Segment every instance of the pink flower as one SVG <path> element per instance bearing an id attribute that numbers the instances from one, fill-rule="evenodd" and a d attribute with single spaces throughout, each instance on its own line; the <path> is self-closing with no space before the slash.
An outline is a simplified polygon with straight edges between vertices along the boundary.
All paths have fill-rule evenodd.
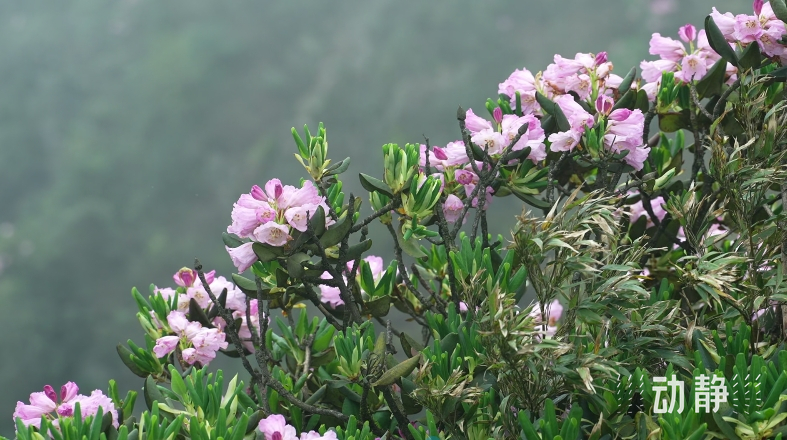
<path id="1" fill-rule="evenodd" d="M 117 412 L 111 400 L 100 391 L 96 390 L 89 396 L 79 395 L 77 385 L 71 381 L 61 387 L 59 399 L 50 385 L 46 385 L 43 392 L 31 393 L 29 398 L 30 404 L 28 405 L 18 401 L 13 415 L 14 419 L 20 418 L 25 426 L 32 425 L 40 429 L 40 423 L 42 415 L 52 421 L 57 426 L 57 417 L 71 417 L 74 412 L 74 403 L 79 402 L 80 410 L 83 420 L 87 417 L 96 415 L 99 406 L 103 408 L 104 413 L 113 413 L 113 426 L 118 427 Z"/>
<path id="2" fill-rule="evenodd" d="M 604 115 L 609 115 L 614 105 L 614 101 L 612 97 L 605 95 L 599 95 L 595 103 L 595 108 L 598 113 Z"/>
<path id="3" fill-rule="evenodd" d="M 117 411 L 112 401 L 109 397 L 104 395 L 102 391 L 98 390 L 94 390 L 90 396 L 78 395 L 67 403 L 63 403 L 58 409 L 58 414 L 66 416 L 72 416 L 74 409 L 74 405 L 78 402 L 83 420 L 89 416 L 95 416 L 97 413 L 100 406 L 104 414 L 108 413 L 112 413 L 112 424 L 116 429 L 119 425 Z"/>
<path id="4" fill-rule="evenodd" d="M 451 223 L 455 223 L 459 218 L 464 207 L 463 203 L 455 194 L 450 194 L 446 199 L 443 207 L 443 211 L 447 222 Z"/>
<path id="5" fill-rule="evenodd" d="M 686 43 L 690 43 L 695 39 L 697 35 L 697 31 L 695 27 L 691 24 L 687 24 L 679 29 L 678 34 L 682 41 Z M 680 49 L 683 49 L 682 45 Z"/>
<path id="6" fill-rule="evenodd" d="M 286 226 L 271 222 L 269 222 L 260 226 L 254 230 L 254 237 L 257 241 L 278 247 L 282 246 L 288 242 L 292 238 L 289 234 L 289 230 Z"/>
<path id="7" fill-rule="evenodd" d="M 493 130 L 492 124 L 488 121 L 474 114 L 471 108 L 466 111 L 466 117 L 465 121 L 466 127 L 471 133 L 476 133 L 486 129 Z"/>
<path id="8" fill-rule="evenodd" d="M 673 72 L 677 71 L 679 65 L 678 62 L 667 60 L 656 60 L 654 61 L 645 61 L 641 62 L 640 67 L 642 71 L 641 75 L 643 79 L 649 83 L 659 84 L 663 72 Z"/>
<path id="9" fill-rule="evenodd" d="M 555 102 L 563 112 L 567 119 L 571 128 L 582 133 L 588 127 L 593 126 L 594 122 L 593 116 L 582 108 L 574 99 L 571 95 L 561 95 L 556 98 Z"/>
<path id="10" fill-rule="evenodd" d="M 156 343 L 153 349 L 154 354 L 159 358 L 163 358 L 173 351 L 174 351 L 178 344 L 180 339 L 178 336 L 164 336 L 156 340 Z"/>
<path id="11" fill-rule="evenodd" d="M 642 199 L 636 203 L 632 204 L 630 208 L 631 213 L 630 218 L 631 223 L 635 222 L 642 216 L 646 216 L 647 220 L 647 228 L 651 227 L 655 225 L 644 206 Z M 651 207 L 655 216 L 659 219 L 659 221 L 663 220 L 667 213 L 663 206 L 665 203 L 664 198 L 660 196 L 651 200 Z"/>
<path id="12" fill-rule="evenodd" d="M 545 309 L 547 317 L 547 330 L 544 332 L 546 336 L 553 336 L 557 330 L 556 324 L 562 315 L 563 307 L 557 299 L 552 302 Z M 541 311 L 540 304 L 536 301 L 529 315 L 534 318 L 538 330 L 540 330 L 544 320 Z"/>
<path id="13" fill-rule="evenodd" d="M 311 431 L 308 433 L 301 433 L 301 440 L 338 440 L 337 436 L 335 432 L 328 430 L 324 435 L 320 435 L 317 431 Z"/>
<path id="14" fill-rule="evenodd" d="M 340 290 L 338 287 L 334 287 L 325 285 L 320 285 L 321 295 L 321 301 L 326 304 L 328 304 L 333 308 L 337 307 L 344 304 L 343 300 L 341 299 Z M 326 270 L 321 276 L 322 279 L 332 279 L 331 275 Z"/>
<path id="15" fill-rule="evenodd" d="M 654 99 L 663 72 L 675 72 L 675 78 L 683 82 L 696 81 L 702 79 L 712 65 L 721 57 L 714 51 L 710 47 L 704 30 L 697 31 L 690 23 L 680 28 L 678 34 L 682 42 L 668 37 L 663 37 L 658 33 L 654 33 L 650 41 L 650 54 L 657 55 L 661 58 L 655 61 L 643 61 L 640 66 L 642 70 L 642 78 L 649 83 L 643 87 L 650 99 Z M 687 51 L 684 42 L 689 44 L 691 52 Z"/>
<path id="16" fill-rule="evenodd" d="M 225 247 L 231 258 L 234 266 L 238 269 L 238 273 L 242 273 L 254 264 L 258 258 L 253 250 L 253 243 L 249 242 L 235 248 L 230 248 L 226 246 Z"/>
<path id="17" fill-rule="evenodd" d="M 582 133 L 576 130 L 571 130 L 564 132 L 560 132 L 551 134 L 548 139 L 551 143 L 550 147 L 550 151 L 572 151 L 579 141 L 581 139 Z"/>
<path id="18" fill-rule="evenodd" d="M 490 128 L 491 129 L 485 129 L 475 133 L 471 137 L 471 141 L 477 145 L 482 149 L 486 150 L 488 154 L 492 155 L 499 154 L 502 152 L 506 145 L 504 136 L 497 131 Z"/>
<path id="19" fill-rule="evenodd" d="M 528 124 L 528 129 L 514 146 L 511 151 L 518 151 L 530 146 L 531 151 L 528 156 L 534 163 L 546 159 L 546 150 L 543 142 L 545 138 L 545 134 L 538 119 L 530 113 L 522 117 L 518 117 L 514 115 L 504 115 L 501 125 L 502 134 L 506 142 L 506 146 L 516 138 L 518 131 L 524 124 Z"/>
<path id="20" fill-rule="evenodd" d="M 474 172 L 462 169 L 459 169 L 454 172 L 454 177 L 456 182 L 462 185 L 474 184 L 478 182 L 478 176 Z"/>
<path id="21" fill-rule="evenodd" d="M 653 33 L 650 42 L 650 46 L 649 53 L 652 55 L 658 55 L 661 59 L 676 62 L 680 62 L 686 52 L 684 45 L 680 42 L 668 37 L 663 37 L 658 33 Z M 680 32 L 681 38 L 688 35 L 684 32 L 682 36 Z M 685 28 L 692 25 L 686 25 L 680 29 L 682 30 Z"/>
<path id="22" fill-rule="evenodd" d="M 486 196 L 484 205 L 483 210 L 487 210 L 490 205 L 492 201 L 492 195 L 495 191 L 490 187 L 486 187 Z M 468 197 L 472 194 L 475 189 L 476 185 L 474 184 L 464 185 L 465 192 Z M 478 197 L 474 197 L 472 201 L 472 207 L 477 207 L 478 203 Z"/>
<path id="23" fill-rule="evenodd" d="M 292 426 L 287 424 L 285 418 L 281 415 L 277 414 L 273 414 L 261 420 L 258 425 L 259 430 L 263 433 L 265 440 L 298 440 L 297 434 L 295 428 Z"/>
<path id="24" fill-rule="evenodd" d="M 734 15 L 728 12 L 723 14 L 719 13 L 717 9 L 714 6 L 710 15 L 717 26 L 726 39 L 731 42 L 734 41 L 733 33 L 735 32 L 735 24 L 736 20 Z"/>
<path id="25" fill-rule="evenodd" d="M 191 269 L 184 267 L 177 272 L 173 275 L 173 279 L 177 285 L 184 287 L 190 287 L 194 282 L 197 278 L 197 273 Z M 215 271 L 210 272 L 211 276 L 215 275 Z M 205 274 L 207 279 L 207 274 Z"/>
<path id="26" fill-rule="evenodd" d="M 504 94 L 509 96 L 511 108 L 515 108 L 516 104 L 516 92 L 520 92 L 520 102 L 522 113 L 526 115 L 540 111 L 540 106 L 536 100 L 536 91 L 535 78 L 529 70 L 525 69 L 521 70 L 517 69 L 504 82 L 499 84 L 498 94 Z"/>
<path id="27" fill-rule="evenodd" d="M 463 141 L 455 141 L 447 144 L 444 148 L 434 147 L 434 151 L 430 152 L 429 158 L 430 166 L 435 168 L 440 171 L 444 171 L 447 167 L 454 167 L 463 165 L 469 162 L 469 161 Z M 426 155 L 425 157 L 426 146 L 422 144 L 421 146 L 420 167 L 426 167 Z"/>
<path id="28" fill-rule="evenodd" d="M 619 153 L 624 150 L 628 150 L 629 154 L 623 158 L 626 162 L 637 170 L 641 170 L 650 150 L 648 147 L 643 144 L 642 139 L 644 128 L 644 116 L 641 110 L 618 109 L 611 112 L 608 118 L 606 133 L 604 137 L 604 143 L 606 148 L 614 152 Z"/>
<path id="29" fill-rule="evenodd" d="M 760 22 L 759 17 L 752 15 L 739 14 L 735 18 L 735 22 L 733 26 L 733 38 L 739 42 L 744 44 L 753 42 L 759 39 L 763 32 Z"/>

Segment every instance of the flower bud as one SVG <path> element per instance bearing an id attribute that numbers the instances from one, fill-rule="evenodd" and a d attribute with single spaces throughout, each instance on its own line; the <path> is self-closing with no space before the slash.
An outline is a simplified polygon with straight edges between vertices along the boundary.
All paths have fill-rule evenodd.
<path id="1" fill-rule="evenodd" d="M 433 151 L 436 158 L 440 160 L 446 160 L 449 158 L 448 157 L 443 149 L 439 147 L 434 147 Z"/>
<path id="2" fill-rule="evenodd" d="M 502 114 L 502 110 L 498 107 L 496 107 L 493 111 L 493 117 L 495 121 L 499 124 L 502 122 L 503 115 Z"/>
<path id="3" fill-rule="evenodd" d="M 173 275 L 173 279 L 178 286 L 187 287 L 191 287 L 196 279 L 196 274 L 191 268 L 184 267 L 177 272 L 177 273 Z"/>
<path id="4" fill-rule="evenodd" d="M 614 103 L 612 97 L 605 95 L 600 95 L 596 100 L 595 105 L 596 111 L 600 114 L 604 115 L 608 115 L 611 111 Z"/>
<path id="5" fill-rule="evenodd" d="M 45 385 L 44 388 L 44 392 L 45 396 L 55 403 L 57 403 L 57 395 L 51 385 Z"/>
<path id="6" fill-rule="evenodd" d="M 598 53 L 595 57 L 594 64 L 595 66 L 599 66 L 602 64 L 606 63 L 608 60 L 608 56 L 606 51 L 603 51 Z"/>
<path id="7" fill-rule="evenodd" d="M 679 36 L 684 42 L 688 43 L 692 41 L 696 38 L 697 34 L 696 28 L 692 24 L 687 24 L 680 28 L 678 32 Z"/>
<path id="8" fill-rule="evenodd" d="M 258 185 L 254 185 L 251 189 L 251 195 L 254 199 L 262 201 L 267 201 L 268 199 L 264 192 Z"/>
<path id="9" fill-rule="evenodd" d="M 755 13 L 755 15 L 760 16 L 762 11 L 764 1 L 762 0 L 754 0 L 753 3 L 753 9 Z"/>

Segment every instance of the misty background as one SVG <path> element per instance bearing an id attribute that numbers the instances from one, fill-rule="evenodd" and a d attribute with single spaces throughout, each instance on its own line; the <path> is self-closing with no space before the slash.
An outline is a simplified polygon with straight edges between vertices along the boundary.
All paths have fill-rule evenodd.
<path id="1" fill-rule="evenodd" d="M 146 296 L 150 284 L 173 287 L 172 274 L 198 257 L 206 268 L 228 278 L 234 270 L 221 239 L 238 196 L 274 177 L 294 186 L 306 173 L 293 156 L 296 150 L 289 128 L 326 123 L 331 159 L 353 158 L 344 176 L 345 192 L 363 196 L 363 215 L 369 215 L 368 196 L 357 180 L 358 172 L 382 176 L 382 144 L 430 141 L 441 146 L 460 137 L 455 116 L 459 105 L 485 115 L 484 103 L 515 68 L 543 71 L 556 53 L 572 59 L 575 53 L 607 51 L 620 76 L 648 56 L 648 42 L 653 31 L 677 38 L 677 28 L 689 21 L 700 28 L 712 6 L 735 13 L 751 13 L 750 1 L 710 0 L 563 0 L 559 2 L 480 0 L 409 2 L 386 0 L 311 1 L 191 0 L 76 0 L 65 2 L 30 0 L 0 3 L 0 242 L 0 435 L 12 435 L 14 405 L 50 383 L 56 390 L 67 381 L 76 381 L 82 393 L 107 388 L 108 379 L 117 379 L 123 396 L 128 389 L 140 390 L 143 380 L 131 374 L 119 360 L 114 346 L 129 339 L 144 342 L 130 291 L 134 285 Z M 493 200 L 490 229 L 507 237 L 523 204 L 513 197 Z M 376 222 L 372 252 L 388 261 L 393 257 L 390 239 Z M 226 368 L 225 378 L 239 369 L 221 354 L 212 367 Z"/>

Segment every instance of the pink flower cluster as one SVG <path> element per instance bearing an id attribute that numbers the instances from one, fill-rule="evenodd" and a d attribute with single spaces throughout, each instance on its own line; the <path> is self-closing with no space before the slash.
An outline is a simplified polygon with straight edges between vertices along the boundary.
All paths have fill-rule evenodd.
<path id="1" fill-rule="evenodd" d="M 341 298 L 339 288 L 325 285 L 320 285 L 322 303 L 330 305 L 333 309 L 345 303 Z M 386 270 L 383 260 L 381 257 L 371 255 L 364 258 L 364 261 L 369 264 L 373 277 L 375 282 L 379 282 Z M 349 261 L 346 266 L 346 272 L 349 273 L 354 267 L 353 261 Z M 321 276 L 322 279 L 332 279 L 330 273 L 326 271 Z M 346 274 L 342 274 L 345 284 L 347 281 Z M 362 289 L 367 295 L 370 294 Z M 357 280 L 360 275 L 356 275 Z"/>
<path id="2" fill-rule="evenodd" d="M 563 307 L 558 300 L 555 300 L 546 307 L 547 321 L 547 330 L 542 333 L 548 337 L 554 336 L 557 330 L 557 322 L 562 315 Z M 534 318 L 537 330 L 542 330 L 544 321 L 541 311 L 540 305 L 537 301 L 534 305 L 532 310 L 529 315 Z"/>
<path id="3" fill-rule="evenodd" d="M 711 16 L 728 42 L 745 46 L 754 42 L 758 44 L 762 53 L 769 57 L 779 59 L 782 63 L 787 62 L 787 48 L 779 42 L 787 32 L 784 22 L 776 18 L 770 3 L 765 3 L 761 0 L 754 0 L 753 5 L 754 15 L 740 14 L 735 16 L 728 12 L 721 15 L 714 6 Z"/>
<path id="4" fill-rule="evenodd" d="M 479 181 L 479 177 L 474 171 L 466 152 L 465 146 L 462 141 L 455 141 L 447 144 L 444 148 L 435 147 L 429 153 L 429 166 L 435 168 L 440 172 L 433 174 L 443 182 L 443 190 L 448 194 L 443 207 L 443 213 L 449 224 L 458 221 L 464 206 L 462 201 L 471 195 Z M 421 145 L 420 165 L 422 169 L 426 166 L 426 145 Z M 488 187 L 484 208 L 488 207 L 491 202 L 493 190 Z M 472 109 L 467 114 L 472 116 L 468 125 L 468 130 L 476 119 L 488 123 L 488 122 L 472 114 Z M 482 169 L 483 163 L 479 161 L 474 161 L 477 168 Z M 472 202 L 472 206 L 477 206 L 479 197 L 475 197 Z"/>
<path id="5" fill-rule="evenodd" d="M 311 181 L 305 181 L 300 189 L 289 185 L 283 185 L 279 179 L 272 179 L 266 183 L 264 190 L 255 184 L 249 194 L 243 194 L 235 204 L 232 213 L 232 224 L 227 228 L 227 232 L 252 241 L 235 248 L 226 248 L 239 273 L 249 268 L 258 259 L 251 248 L 254 241 L 277 247 L 283 246 L 292 238 L 291 233 L 293 229 L 302 232 L 306 230 L 307 220 L 314 215 L 319 206 L 327 213 L 329 209 L 324 197 L 320 196 L 317 189 Z M 326 214 L 326 227 L 334 222 Z"/>
<path id="6" fill-rule="evenodd" d="M 314 430 L 307 433 L 303 433 L 298 437 L 295 427 L 288 424 L 283 416 L 278 414 L 273 414 L 261 420 L 258 425 L 258 429 L 262 432 L 264 440 L 338 440 L 335 432 L 328 430 L 323 436 Z"/>
<path id="7" fill-rule="evenodd" d="M 164 336 L 158 339 L 153 350 L 157 357 L 163 358 L 173 351 L 180 345 L 183 360 L 190 365 L 197 363 L 201 365 L 206 365 L 214 359 L 218 350 L 227 348 L 228 344 L 225 340 L 225 334 L 217 328 L 205 328 L 199 322 L 189 321 L 183 312 L 172 310 L 167 317 L 169 328 L 176 334 L 172 336 Z"/>
<path id="8" fill-rule="evenodd" d="M 208 309 L 211 305 L 211 300 L 201 281 L 194 270 L 184 267 L 172 276 L 177 285 L 185 289 L 185 294 L 178 294 L 177 310 L 185 313 L 188 311 L 190 299 L 194 299 L 202 309 Z M 233 283 L 220 276 L 215 278 L 215 270 L 204 274 L 210 290 L 217 296 L 226 288 L 227 292 L 226 308 L 234 310 L 245 311 L 246 306 L 245 301 L 245 295 Z M 160 293 L 165 300 L 169 300 L 176 295 L 176 290 L 172 288 L 157 288 L 153 292 Z"/>
<path id="9" fill-rule="evenodd" d="M 605 51 L 597 54 L 579 53 L 571 60 L 557 54 L 544 72 L 534 76 L 527 69 L 515 71 L 507 80 L 500 84 L 498 92 L 509 96 L 515 105 L 515 94 L 519 92 L 523 116 L 519 118 L 512 115 L 503 116 L 502 134 L 495 134 L 491 129 L 491 124 L 473 115 L 472 123 L 470 117 L 472 110 L 468 111 L 467 125 L 473 136 L 472 141 L 495 152 L 503 148 L 523 123 L 529 123 L 530 129 L 513 150 L 521 149 L 526 145 L 532 148 L 530 159 L 537 163 L 547 157 L 544 142 L 544 134 L 537 116 L 543 116 L 543 111 L 535 98 L 537 91 L 555 102 L 569 122 L 569 129 L 551 134 L 548 138 L 549 151 L 572 152 L 581 142 L 586 131 L 602 120 L 606 122 L 603 145 L 609 151 L 616 153 L 629 152 L 623 159 L 635 169 L 640 170 L 650 150 L 641 142 L 644 129 L 644 116 L 640 110 L 612 109 L 615 102 L 613 97 L 621 95 L 627 91 L 617 91 L 623 78 L 612 73 L 613 66 Z M 596 114 L 591 114 L 586 108 L 595 106 Z M 506 118 L 510 118 L 507 127 L 503 127 Z"/>
<path id="10" fill-rule="evenodd" d="M 192 365 L 195 361 L 205 365 L 215 358 L 215 352 L 228 346 L 224 330 L 226 323 L 221 316 L 214 317 L 211 323 L 214 328 L 204 328 L 201 323 L 188 321 L 189 301 L 193 298 L 205 312 L 212 307 L 212 303 L 196 272 L 187 268 L 183 268 L 172 276 L 181 291 L 170 288 L 156 288 L 154 292 L 161 294 L 166 301 L 177 295 L 177 309 L 171 311 L 167 318 L 167 324 L 160 323 L 154 312 L 151 312 L 152 320 L 158 329 L 164 332 L 165 336 L 159 337 L 153 351 L 159 358 L 163 358 L 178 347 L 182 348 L 182 355 L 185 361 Z M 205 278 L 212 293 L 218 297 L 223 290 L 227 290 L 225 308 L 231 312 L 234 320 L 241 319 L 241 326 L 238 332 L 243 344 L 249 351 L 254 352 L 249 324 L 246 318 L 246 295 L 239 289 L 223 277 L 215 277 L 215 271 L 205 272 Z M 252 326 L 259 336 L 260 327 L 256 298 L 249 301 L 249 313 Z"/>
<path id="11" fill-rule="evenodd" d="M 14 419 L 20 418 L 25 426 L 32 425 L 39 429 L 42 416 L 52 421 L 53 425 L 59 426 L 57 417 L 72 417 L 74 413 L 74 407 L 78 402 L 83 421 L 87 416 L 95 416 L 100 406 L 104 413 L 112 413 L 112 425 L 117 428 L 119 424 L 117 411 L 111 399 L 103 394 L 100 390 L 95 390 L 88 396 L 77 394 L 79 390 L 77 385 L 71 381 L 62 386 L 59 395 L 55 391 L 51 385 L 46 385 L 42 392 L 30 393 L 29 404 L 18 401 L 13 415 Z"/>

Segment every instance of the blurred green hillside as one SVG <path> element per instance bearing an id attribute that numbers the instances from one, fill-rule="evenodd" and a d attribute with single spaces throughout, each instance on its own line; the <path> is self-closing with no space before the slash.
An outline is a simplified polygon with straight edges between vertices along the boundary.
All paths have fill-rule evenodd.
<path id="1" fill-rule="evenodd" d="M 555 53 L 571 57 L 576 53 L 607 50 L 620 75 L 648 56 L 648 41 L 652 32 L 674 35 L 687 20 L 699 25 L 713 6 L 738 13 L 749 12 L 750 2 L 722 0 L 565 0 L 558 2 L 475 0 L 409 2 L 381 0 L 349 1 L 76 0 L 65 2 L 31 0 L 0 3 L 0 264 L 0 434 L 11 434 L 13 405 L 49 383 L 56 387 L 71 379 L 87 392 L 117 378 L 123 390 L 141 387 L 141 380 L 130 374 L 116 356 L 115 345 L 127 339 L 142 340 L 130 287 L 171 286 L 171 274 L 197 257 L 226 277 L 234 270 L 221 242 L 235 199 L 252 186 L 276 177 L 294 185 L 304 173 L 293 157 L 292 126 L 327 124 L 331 158 L 353 157 L 346 176 L 347 192 L 362 193 L 356 173 L 381 174 L 381 144 L 420 142 L 424 134 L 437 146 L 457 139 L 456 106 L 482 108 L 486 98 L 496 96 L 497 87 L 515 68 L 544 69 Z M 493 229 L 507 236 L 520 203 L 497 203 Z M 382 234 L 373 252 L 389 260 L 392 254 Z"/>

